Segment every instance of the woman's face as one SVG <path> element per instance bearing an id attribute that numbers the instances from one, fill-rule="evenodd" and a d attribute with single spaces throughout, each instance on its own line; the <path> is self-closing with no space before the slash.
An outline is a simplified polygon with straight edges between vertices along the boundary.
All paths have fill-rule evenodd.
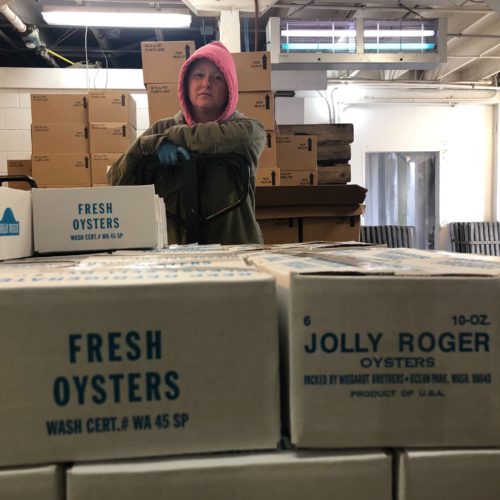
<path id="1" fill-rule="evenodd" d="M 193 118 L 198 122 L 215 121 L 223 112 L 226 106 L 228 98 L 228 87 L 224 76 L 217 66 L 207 59 L 200 59 L 192 64 L 189 72 L 188 81 L 188 96 L 192 106 L 192 110 Z"/>

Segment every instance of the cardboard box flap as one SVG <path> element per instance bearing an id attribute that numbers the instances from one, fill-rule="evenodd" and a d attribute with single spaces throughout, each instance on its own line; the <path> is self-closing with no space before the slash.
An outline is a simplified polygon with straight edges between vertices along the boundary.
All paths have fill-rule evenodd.
<path id="1" fill-rule="evenodd" d="M 159 458 L 144 460 L 80 464 L 75 465 L 68 471 L 71 476 L 87 475 L 95 473 L 125 475 L 144 472 L 152 472 L 209 469 L 220 469 L 240 467 L 252 467 L 294 464 L 308 466 L 324 463 L 337 464 L 348 462 L 354 464 L 367 463 L 380 461 L 388 463 L 391 459 L 389 455 L 381 451 L 350 451 L 338 450 L 328 453 L 306 450 L 301 450 L 300 453 L 294 451 L 251 453 L 225 454 L 206 456 L 198 456 L 167 458 Z"/>
<path id="2" fill-rule="evenodd" d="M 500 257 L 462 254 L 405 248 L 388 248 L 380 246 L 369 246 L 364 248 L 356 247 L 326 250 L 321 254 L 331 254 L 335 259 L 347 257 L 356 259 L 362 262 L 376 262 L 387 265 L 394 269 L 394 274 L 398 275 L 415 274 L 426 276 L 463 276 L 467 275 L 474 276 L 500 276 Z"/>
<path id="3" fill-rule="evenodd" d="M 422 260 L 420 253 L 416 259 L 410 249 L 386 249 L 378 247 L 359 248 L 354 246 L 322 251 L 298 251 L 293 255 L 287 253 L 280 254 L 276 253 L 257 255 L 249 260 L 259 268 L 276 269 L 283 273 L 304 275 L 317 274 L 334 274 L 412 276 L 418 277 L 437 276 L 447 276 L 496 277 L 500 276 L 500 258 L 472 259 L 451 259 L 437 252 L 427 251 L 428 259 Z"/>
<path id="4" fill-rule="evenodd" d="M 195 268 L 241 269 L 250 268 L 243 258 L 234 254 L 218 255 L 214 256 L 201 254 L 192 256 L 184 255 L 137 254 L 132 256 L 120 256 L 116 255 L 112 256 L 107 255 L 91 257 L 83 260 L 79 263 L 79 268 L 98 270 L 108 268 L 136 269 L 161 270 L 173 270 L 182 268 L 197 267 Z"/>
<path id="5" fill-rule="evenodd" d="M 262 252 L 262 254 L 251 256 L 247 259 L 259 269 L 275 272 L 290 277 L 294 275 L 362 275 L 373 274 L 378 275 L 382 274 L 393 275 L 395 270 L 385 264 L 376 262 L 363 264 L 357 259 L 341 256 L 331 259 L 329 255 L 324 258 L 317 258 L 314 253 L 309 254 L 305 252 L 299 255 L 294 255 Z"/>
<path id="6" fill-rule="evenodd" d="M 109 287 L 117 284 L 124 286 L 163 284 L 178 284 L 198 282 L 202 283 L 231 282 L 245 283 L 257 281 L 273 281 L 271 276 L 248 267 L 242 268 L 227 268 L 215 265 L 207 268 L 192 266 L 180 267 L 151 268 L 103 267 L 86 270 L 69 266 L 55 268 L 35 265 L 21 270 L 12 266 L 6 266 L 0 267 L 0 289 L 29 288 L 45 288 L 86 287 L 90 285 L 98 287 Z"/>
<path id="7" fill-rule="evenodd" d="M 280 186 L 278 187 L 268 186 L 256 189 L 256 207 L 273 206 L 321 205 L 358 205 L 364 202 L 367 191 L 364 187 L 352 184 L 353 185 L 333 185 L 311 186 Z"/>

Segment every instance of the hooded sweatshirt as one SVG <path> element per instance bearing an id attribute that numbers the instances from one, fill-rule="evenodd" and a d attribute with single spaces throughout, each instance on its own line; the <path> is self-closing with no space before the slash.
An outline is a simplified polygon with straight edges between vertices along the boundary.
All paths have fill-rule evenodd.
<path id="1" fill-rule="evenodd" d="M 220 41 L 214 41 L 196 50 L 185 62 L 181 68 L 178 81 L 178 95 L 181 107 L 186 123 L 191 126 L 197 124 L 191 114 L 187 92 L 187 78 L 191 64 L 196 61 L 203 58 L 208 60 L 215 64 L 224 76 L 228 87 L 228 101 L 225 109 L 216 121 L 222 123 L 232 116 L 236 110 L 238 99 L 238 83 L 235 64 L 232 56 L 226 47 Z"/>

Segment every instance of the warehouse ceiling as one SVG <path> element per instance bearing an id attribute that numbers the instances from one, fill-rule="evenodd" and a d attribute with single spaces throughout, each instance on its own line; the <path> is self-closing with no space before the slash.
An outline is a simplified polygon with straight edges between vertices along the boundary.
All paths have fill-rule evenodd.
<path id="1" fill-rule="evenodd" d="M 348 0 L 340 2 L 324 0 L 170 0 L 165 2 L 121 1 L 0 0 L 0 10 L 4 5 L 26 24 L 38 26 L 41 41 L 49 51 L 43 58 L 39 49 L 28 49 L 20 34 L 4 15 L 0 14 L 0 67 L 81 67 L 87 64 L 113 68 L 141 68 L 140 41 L 194 40 L 197 47 L 219 38 L 219 10 L 233 7 L 240 11 L 241 50 L 266 50 L 265 27 L 270 16 L 283 19 L 345 19 L 364 18 L 388 20 L 434 18 L 447 18 L 447 60 L 431 70 L 397 69 L 371 70 L 353 70 L 338 68 L 328 72 L 330 78 L 352 80 L 414 81 L 419 80 L 444 83 L 476 83 L 496 86 L 500 67 L 500 0 L 429 0 L 425 3 L 417 3 L 413 0 L 376 0 L 362 1 Z M 184 11 L 193 15 L 190 29 L 97 28 L 93 27 L 48 26 L 41 16 L 43 6 L 59 4 L 88 8 L 96 6 L 118 9 L 131 6 L 147 9 Z"/>

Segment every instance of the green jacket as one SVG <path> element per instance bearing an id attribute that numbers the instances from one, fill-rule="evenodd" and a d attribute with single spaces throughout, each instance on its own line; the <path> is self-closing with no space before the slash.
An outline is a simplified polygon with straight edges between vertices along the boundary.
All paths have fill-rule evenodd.
<path id="1" fill-rule="evenodd" d="M 261 231 L 255 217 L 255 175 L 258 159 L 265 145 L 265 132 L 262 123 L 236 112 L 225 123 L 207 122 L 189 126 L 184 123 L 182 112 L 178 112 L 174 117 L 158 121 L 146 130 L 114 164 L 108 173 L 108 184 L 113 185 L 133 185 L 138 183 L 137 166 L 146 156 L 153 156 L 158 147 L 167 140 L 187 149 L 192 153 L 211 154 L 238 154 L 245 159 L 250 167 L 250 184 L 249 195 L 244 203 L 231 212 L 206 225 L 206 243 L 237 244 L 263 242 Z M 228 169 L 218 167 L 211 169 L 210 178 L 205 178 L 201 204 L 206 213 L 211 213 L 237 200 L 234 186 L 237 181 Z M 184 217 L 185 208 L 177 191 L 182 184 L 182 173 L 180 168 L 155 169 L 154 183 L 157 194 L 166 200 L 167 213 L 174 213 Z M 177 243 L 181 244 L 186 243 L 185 228 L 169 219 L 167 224 L 169 244 Z"/>

